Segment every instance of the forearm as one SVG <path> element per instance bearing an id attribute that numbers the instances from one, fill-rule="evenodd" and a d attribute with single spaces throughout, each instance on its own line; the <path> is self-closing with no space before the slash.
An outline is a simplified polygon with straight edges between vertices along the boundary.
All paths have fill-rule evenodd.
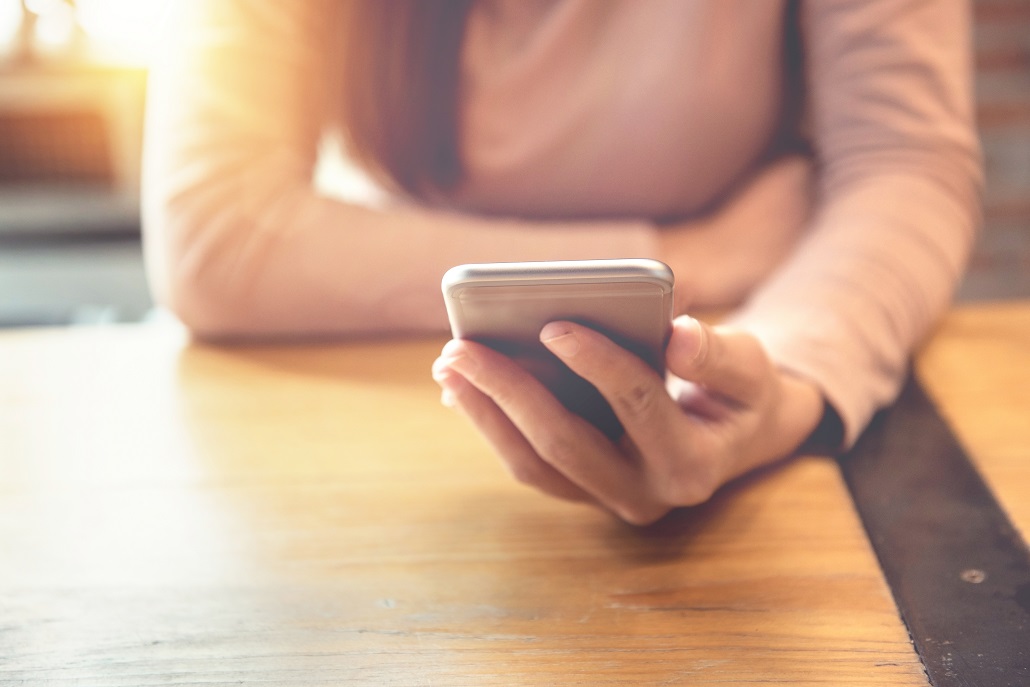
<path id="1" fill-rule="evenodd" d="M 962 273 L 979 223 L 980 160 L 972 114 L 969 3 L 964 0 L 943 0 L 931 4 L 898 0 L 824 0 L 801 5 L 802 27 L 805 32 L 810 121 L 818 173 L 815 208 L 807 236 L 797 252 L 777 270 L 733 321 L 755 333 L 780 366 L 817 383 L 844 423 L 844 445 L 851 444 L 876 409 L 895 398 L 915 348 L 947 306 Z"/>
<path id="2" fill-rule="evenodd" d="M 978 225 L 973 197 L 962 198 L 920 175 L 883 173 L 849 183 L 832 202 L 826 203 L 817 215 L 811 235 L 799 250 L 730 322 L 757 335 L 777 364 L 804 378 L 815 381 L 844 421 L 846 446 L 852 442 L 876 409 L 894 398 L 904 376 L 909 356 L 945 309 L 960 278 Z M 973 177 L 969 177 L 967 193 L 975 195 Z"/>
<path id="3" fill-rule="evenodd" d="M 372 210 L 318 196 L 312 181 L 320 141 L 325 131 L 338 125 L 331 95 L 341 76 L 336 53 L 339 4 L 328 0 L 283 3 L 272 0 L 185 0 L 173 4 L 164 56 L 150 73 L 144 178 L 144 224 L 148 265 L 155 294 L 195 331 L 213 337 L 442 331 L 446 325 L 438 283 L 444 271 L 458 262 L 636 256 L 654 257 L 652 230 L 641 223 L 537 224 L 413 209 Z"/>
<path id="4" fill-rule="evenodd" d="M 355 334 L 444 331 L 446 322 L 439 284 L 444 270 L 461 262 L 653 256 L 656 250 L 653 229 L 641 222 L 541 223 L 474 217 L 417 209 L 375 210 L 323 198 L 298 180 L 268 198 L 251 176 L 251 186 L 228 184 L 220 192 L 202 184 L 164 208 L 152 212 L 148 226 L 148 256 L 158 296 L 197 333 L 217 337 Z M 257 193 L 263 197 L 259 203 L 240 199 Z"/>

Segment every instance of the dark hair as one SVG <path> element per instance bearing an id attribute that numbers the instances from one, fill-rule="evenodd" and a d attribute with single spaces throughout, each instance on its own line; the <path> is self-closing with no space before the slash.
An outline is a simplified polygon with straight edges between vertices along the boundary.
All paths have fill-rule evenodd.
<path id="1" fill-rule="evenodd" d="M 472 0 L 351 0 L 346 3 L 343 42 L 344 75 L 342 109 L 344 133 L 351 152 L 368 170 L 388 183 L 414 195 L 452 187 L 462 179 L 463 170 L 459 149 L 459 63 L 465 27 Z"/>

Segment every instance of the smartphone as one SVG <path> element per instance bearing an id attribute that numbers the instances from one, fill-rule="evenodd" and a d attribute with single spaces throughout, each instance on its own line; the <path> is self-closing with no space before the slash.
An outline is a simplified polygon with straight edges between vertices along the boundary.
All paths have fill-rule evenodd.
<path id="1" fill-rule="evenodd" d="M 589 383 L 571 371 L 539 341 L 539 332 L 548 321 L 567 320 L 591 327 L 641 358 L 659 374 L 664 374 L 664 351 L 672 329 L 674 275 L 669 267 L 660 261 L 644 259 L 465 264 L 449 269 L 442 279 L 442 288 L 453 337 L 478 341 L 514 359 L 547 387 L 568 408 L 591 422 L 613 440 L 622 434 L 622 426 L 601 394 Z"/>

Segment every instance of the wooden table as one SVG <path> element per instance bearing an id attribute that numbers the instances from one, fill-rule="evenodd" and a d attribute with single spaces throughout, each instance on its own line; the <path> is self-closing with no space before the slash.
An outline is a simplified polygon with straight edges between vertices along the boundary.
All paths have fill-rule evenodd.
<path id="1" fill-rule="evenodd" d="M 60 685 L 256 684 L 411 685 L 561 685 L 652 684 L 927 685 L 926 679 L 833 460 L 807 457 L 764 472 L 723 491 L 710 504 L 674 514 L 652 528 L 634 529 L 589 508 L 557 502 L 513 483 L 465 421 L 441 406 L 428 369 L 442 341 L 233 348 L 194 345 L 173 325 L 12 332 L 0 335 L 0 684 Z M 1030 528 L 1030 422 L 1030 302 L 956 310 L 922 355 L 918 368 L 1020 529 Z"/>

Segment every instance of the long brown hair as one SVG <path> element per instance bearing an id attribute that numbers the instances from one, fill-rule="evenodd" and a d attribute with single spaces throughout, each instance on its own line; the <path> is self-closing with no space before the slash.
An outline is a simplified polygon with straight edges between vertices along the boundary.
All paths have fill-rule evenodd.
<path id="1" fill-rule="evenodd" d="M 459 62 L 466 20 L 473 0 L 351 0 L 346 3 L 344 27 L 342 122 L 350 153 L 381 179 L 414 195 L 452 187 L 463 177 L 458 142 L 459 124 Z"/>

